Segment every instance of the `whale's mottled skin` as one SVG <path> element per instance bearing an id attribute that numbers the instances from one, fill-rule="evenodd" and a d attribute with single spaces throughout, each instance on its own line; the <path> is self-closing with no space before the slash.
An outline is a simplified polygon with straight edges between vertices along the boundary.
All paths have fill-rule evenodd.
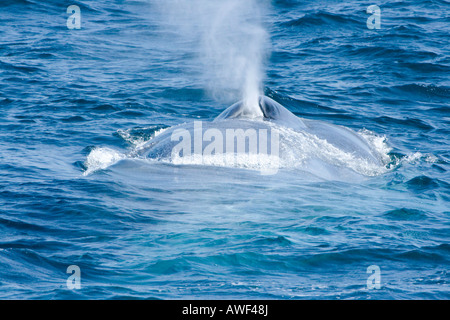
<path id="1" fill-rule="evenodd" d="M 260 96 L 259 101 L 259 108 L 250 109 L 241 102 L 237 102 L 225 110 L 211 122 L 202 121 L 201 129 L 193 123 L 187 123 L 169 128 L 149 141 L 143 148 L 141 154 L 146 157 L 158 159 L 170 159 L 174 147 L 179 143 L 180 139 L 173 139 L 173 135 L 176 130 L 187 130 L 192 136 L 196 133 L 201 135 L 209 129 L 219 130 L 225 136 L 226 129 L 241 129 L 246 130 L 252 128 L 256 130 L 265 129 L 270 133 L 275 128 L 280 129 L 279 142 L 279 158 L 290 157 L 297 155 L 306 163 L 317 163 L 316 159 L 325 164 L 328 170 L 337 163 L 342 167 L 342 155 L 348 155 L 356 159 L 360 159 L 368 165 L 379 166 L 383 165 L 381 158 L 364 137 L 349 128 L 320 121 L 299 118 L 280 104 L 266 96 Z M 212 140 L 202 141 L 202 151 Z M 304 136 L 309 139 L 306 151 L 303 141 Z M 324 154 L 323 145 L 327 148 L 325 156 Z M 196 152 L 192 143 L 192 153 Z M 308 158 L 302 158 L 307 152 Z M 304 166 L 303 170 L 308 170 L 308 166 Z M 334 153 L 337 159 L 332 159 Z M 317 150 L 313 150 L 316 146 Z"/>

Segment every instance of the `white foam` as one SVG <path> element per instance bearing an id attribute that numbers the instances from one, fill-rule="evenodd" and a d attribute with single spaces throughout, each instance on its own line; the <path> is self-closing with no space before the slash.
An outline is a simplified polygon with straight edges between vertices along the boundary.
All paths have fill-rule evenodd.
<path id="1" fill-rule="evenodd" d="M 438 158 L 435 156 L 431 154 L 425 153 L 427 154 L 424 154 L 420 152 L 414 152 L 416 153 L 412 153 L 405 156 L 401 159 L 401 162 L 406 163 L 416 163 L 422 161 L 424 161 L 430 163 L 434 163 L 438 161 Z"/>
<path id="2" fill-rule="evenodd" d="M 392 147 L 389 146 L 387 142 L 387 137 L 384 135 L 382 136 L 375 133 L 371 131 L 366 129 L 363 129 L 357 132 L 369 143 L 369 144 L 372 150 L 376 152 L 376 154 L 382 161 L 385 164 L 389 163 L 390 159 L 389 153 L 392 151 Z"/>
<path id="3" fill-rule="evenodd" d="M 393 149 L 388 145 L 386 136 L 380 136 L 366 129 L 359 131 L 358 133 L 366 139 L 371 147 L 377 154 L 383 162 L 390 170 L 396 168 L 401 165 L 406 163 L 413 164 L 420 162 L 434 163 L 438 161 L 438 158 L 432 154 L 428 153 L 414 152 L 393 160 L 391 158 L 389 154 Z"/>
<path id="4" fill-rule="evenodd" d="M 181 157 L 175 157 L 171 159 L 164 159 L 162 160 L 177 165 L 199 165 L 212 166 L 225 167 L 249 169 L 249 170 L 272 171 L 279 168 L 280 158 L 274 155 L 260 154 L 245 154 L 223 153 L 224 154 L 202 155 L 195 154 Z"/>
<path id="5" fill-rule="evenodd" d="M 283 149 L 279 152 L 283 152 L 282 163 L 282 167 L 299 168 L 301 169 L 306 168 L 311 169 L 311 165 L 317 167 L 317 172 L 330 165 L 336 167 L 349 169 L 366 176 L 375 176 L 385 173 L 387 169 L 384 164 L 379 165 L 368 159 L 361 158 L 349 152 L 346 152 L 334 146 L 327 141 L 312 134 L 302 132 L 298 132 L 288 128 L 280 128 L 280 139 L 287 141 L 282 145 Z M 386 152 L 389 149 L 384 144 L 380 144 L 380 141 L 373 139 L 373 143 L 379 143 L 377 152 L 385 158 L 389 158 Z M 319 167 L 318 162 L 324 163 Z"/>
<path id="6" fill-rule="evenodd" d="M 168 126 L 167 128 L 163 128 L 159 129 L 154 132 L 154 137 L 158 136 L 159 135 L 168 129 L 170 128 Z"/>
<path id="7" fill-rule="evenodd" d="M 123 154 L 112 149 L 103 147 L 99 147 L 92 150 L 87 157 L 85 162 L 86 170 L 82 175 L 86 176 L 96 171 L 105 169 L 123 159 L 127 156 Z"/>
<path id="8" fill-rule="evenodd" d="M 124 140 L 132 145 L 134 149 L 134 153 L 142 149 L 147 142 L 151 139 L 159 135 L 168 129 L 169 128 L 162 128 L 157 130 L 152 134 L 150 138 L 146 138 L 142 136 L 136 136 L 132 135 L 132 130 L 134 129 L 124 129 L 126 130 L 121 129 L 117 130 L 117 132 L 123 140 Z M 144 130 L 147 129 L 152 129 L 152 127 L 148 127 L 150 128 L 143 128 Z"/>

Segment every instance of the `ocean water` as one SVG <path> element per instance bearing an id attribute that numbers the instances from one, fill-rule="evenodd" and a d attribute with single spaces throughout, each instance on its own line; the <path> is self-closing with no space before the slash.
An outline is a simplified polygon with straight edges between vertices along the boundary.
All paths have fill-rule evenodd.
<path id="1" fill-rule="evenodd" d="M 264 92 L 300 117 L 342 125 L 367 135 L 388 158 L 382 171 L 355 181 L 337 181 L 330 179 L 308 179 L 294 168 L 282 168 L 273 176 L 243 167 L 220 167 L 212 165 L 182 165 L 127 156 L 163 128 L 195 120 L 210 121 L 239 97 L 211 95 L 198 52 L 202 49 L 194 37 L 181 36 L 177 20 L 168 18 L 161 12 L 176 11 L 176 1 L 161 10 L 161 1 L 127 0 L 72 1 L 1 0 L 0 13 L 0 299 L 449 299 L 450 165 L 450 2 L 441 0 L 359 2 L 275 0 L 261 3 L 262 28 L 267 31 Z M 368 29 L 366 8 L 373 3 L 380 8 L 380 28 Z M 69 4 L 80 6 L 81 29 L 67 29 Z M 68 266 L 79 266 L 80 289 L 68 287 Z M 379 270 L 379 289 L 368 285 L 372 278 L 371 268 Z"/>

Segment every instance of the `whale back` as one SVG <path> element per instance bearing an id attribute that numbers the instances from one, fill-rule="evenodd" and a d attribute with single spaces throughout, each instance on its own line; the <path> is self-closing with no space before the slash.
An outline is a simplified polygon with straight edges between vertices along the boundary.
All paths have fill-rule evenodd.
<path id="1" fill-rule="evenodd" d="M 248 119 L 270 121 L 289 127 L 296 129 L 304 129 L 305 126 L 302 120 L 280 104 L 267 96 L 261 96 L 259 99 L 258 108 L 251 108 L 245 105 L 244 101 L 240 101 L 232 105 L 216 117 L 214 121 L 216 122 L 228 119 Z"/>
<path id="2" fill-rule="evenodd" d="M 224 149 L 228 140 L 227 132 L 237 133 L 241 131 L 245 144 L 245 155 L 250 149 L 250 138 L 246 141 L 245 135 L 253 130 L 259 131 L 257 137 L 265 131 L 268 135 L 266 141 L 272 141 L 272 132 L 274 137 L 278 137 L 279 158 L 284 167 L 295 167 L 318 176 L 322 176 L 322 170 L 331 180 L 333 176 L 347 175 L 350 170 L 365 175 L 370 175 L 383 170 L 384 159 L 381 155 L 366 138 L 349 128 L 320 121 L 299 118 L 280 104 L 268 97 L 259 98 L 258 108 L 250 109 L 241 102 L 237 102 L 225 110 L 211 122 L 191 122 L 178 125 L 167 129 L 157 135 L 140 148 L 139 152 L 142 156 L 157 159 L 169 159 L 175 163 L 191 163 L 188 161 L 207 161 L 202 157 L 189 157 L 179 156 L 173 157 L 173 152 L 177 146 L 183 145 L 187 141 L 186 147 L 189 155 L 202 154 L 206 148 L 211 149 L 211 145 L 219 143 L 222 151 L 217 157 L 215 161 L 222 162 L 228 159 L 228 152 L 238 155 L 240 149 L 234 144 L 232 149 Z M 264 157 L 256 157 L 262 161 L 266 161 Z M 249 164 L 243 164 L 244 168 Z"/>

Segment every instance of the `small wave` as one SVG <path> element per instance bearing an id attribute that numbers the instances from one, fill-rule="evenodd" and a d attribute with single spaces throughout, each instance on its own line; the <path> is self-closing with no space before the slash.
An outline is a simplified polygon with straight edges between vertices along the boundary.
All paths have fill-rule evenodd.
<path id="1" fill-rule="evenodd" d="M 170 259 L 163 260 L 165 259 L 161 259 L 157 261 L 152 265 L 148 267 L 149 272 L 153 274 L 175 274 L 179 272 L 190 271 L 191 267 L 190 263 L 184 258 L 180 257 L 176 258 Z"/>
<path id="2" fill-rule="evenodd" d="M 307 226 L 309 227 L 306 227 L 299 229 L 299 231 L 305 234 L 313 236 L 327 235 L 331 233 L 324 228 L 311 226 Z"/>
<path id="3" fill-rule="evenodd" d="M 300 5 L 300 3 L 296 0 L 274 0 L 274 2 L 277 7 L 292 8 Z"/>
<path id="4" fill-rule="evenodd" d="M 168 127 L 159 125 L 154 125 L 147 127 L 140 127 L 128 129 L 119 129 L 116 134 L 121 137 L 125 141 L 130 144 L 131 144 L 135 152 L 140 151 L 146 142 L 164 132 Z"/>
<path id="5" fill-rule="evenodd" d="M 27 0 L 3 0 L 0 2 L 0 6 L 20 5 L 24 5 L 33 4 L 31 1 Z"/>
<path id="6" fill-rule="evenodd" d="M 377 154 L 381 159 L 384 164 L 388 164 L 390 162 L 390 158 L 389 154 L 392 150 L 392 149 L 391 145 L 390 147 L 387 141 L 387 137 L 384 135 L 381 136 L 371 131 L 366 129 L 363 129 L 357 132 L 368 142 L 372 149 L 376 151 Z"/>
<path id="7" fill-rule="evenodd" d="M 138 153 L 149 140 L 165 131 L 167 128 L 159 126 L 150 126 L 150 127 L 126 129 L 120 129 L 116 132 L 118 136 L 131 145 L 131 150 L 127 153 L 123 153 L 107 147 L 96 147 L 90 151 L 83 165 L 85 169 L 82 175 L 86 176 L 99 170 L 104 170 L 122 160 L 127 159 L 136 158 Z"/>
<path id="8" fill-rule="evenodd" d="M 427 217 L 426 213 L 420 210 L 414 209 L 404 208 L 400 208 L 402 209 L 397 209 L 391 210 L 385 213 L 384 216 L 389 219 L 396 220 L 419 220 L 424 219 Z"/>
<path id="9" fill-rule="evenodd" d="M 126 155 L 115 150 L 109 148 L 103 147 L 99 147 L 93 149 L 88 155 L 84 165 L 85 165 L 86 169 L 83 175 L 86 176 L 96 171 L 100 170 L 105 169 L 121 160 L 125 159 Z"/>
<path id="10" fill-rule="evenodd" d="M 4 61 L 0 61 L 0 65 L 1 69 L 9 71 L 19 72 L 25 74 L 35 73 L 43 71 L 43 70 L 35 66 L 25 65 L 21 65 L 10 63 L 8 63 Z"/>
<path id="11" fill-rule="evenodd" d="M 438 182 L 439 180 L 431 178 L 427 176 L 422 175 L 414 178 L 406 182 L 406 184 L 408 188 L 417 192 L 422 192 L 427 190 L 431 190 L 436 188 L 440 186 Z"/>
<path id="12" fill-rule="evenodd" d="M 283 236 L 280 236 L 276 237 L 261 237 L 254 241 L 253 242 L 252 244 L 260 246 L 260 245 L 275 246 L 273 245 L 280 246 L 289 246 L 293 244 L 293 242 Z"/>
<path id="13" fill-rule="evenodd" d="M 302 18 L 295 19 L 281 23 L 282 26 L 287 27 L 296 27 L 298 26 L 303 27 L 307 26 L 342 25 L 351 25 L 349 24 L 359 25 L 358 21 L 354 19 L 347 15 L 337 14 L 321 11 L 317 11 L 319 12 L 305 14 Z"/>
<path id="14" fill-rule="evenodd" d="M 447 73 L 447 75 L 450 71 L 450 67 L 445 65 L 436 63 L 420 62 L 402 62 L 402 65 L 411 69 L 414 71 L 424 73 L 440 73 L 438 72 Z"/>
<path id="15" fill-rule="evenodd" d="M 296 99 L 279 93 L 278 92 L 267 87 L 264 88 L 264 94 L 271 98 L 285 107 L 295 114 L 304 115 L 312 115 L 316 116 L 320 113 L 327 114 L 342 114 L 347 112 L 343 110 L 321 105 L 310 101 Z"/>
<path id="16" fill-rule="evenodd" d="M 395 153 L 391 154 L 391 160 L 388 166 L 391 168 L 396 168 L 402 165 L 407 164 L 413 164 L 411 165 L 419 164 L 424 162 L 429 163 L 436 163 L 440 160 L 434 155 L 429 153 L 413 152 L 415 153 L 410 153 L 405 155 L 403 154 L 399 154 Z"/>
<path id="17" fill-rule="evenodd" d="M 434 163 L 438 162 L 438 158 L 432 154 L 426 153 L 416 152 L 407 155 L 402 158 L 402 162 L 409 163 L 414 163 L 423 162 Z"/>
<path id="18" fill-rule="evenodd" d="M 71 116 L 69 117 L 68 117 L 61 119 L 61 121 L 67 123 L 84 122 L 88 121 L 85 117 L 81 116 Z"/>
<path id="19" fill-rule="evenodd" d="M 406 127 L 411 127 L 417 129 L 421 129 L 427 131 L 434 129 L 431 125 L 421 119 L 413 118 L 400 119 L 387 116 L 381 116 L 379 117 L 373 118 L 374 121 L 380 124 L 387 124 L 392 126 L 393 127 L 396 125 Z"/>
<path id="20" fill-rule="evenodd" d="M 390 57 L 394 56 L 399 57 L 405 57 L 412 53 L 405 49 L 392 47 L 372 45 L 370 46 L 368 45 L 364 46 L 360 44 L 356 45 L 357 44 L 347 44 L 340 47 L 348 56 L 355 57 L 363 58 L 370 59 L 368 58 L 374 59 L 380 57 Z"/>
<path id="21" fill-rule="evenodd" d="M 422 263 L 429 261 L 435 264 L 442 263 L 446 263 L 447 261 L 446 256 L 447 258 L 449 251 L 450 247 L 447 243 L 434 246 L 424 247 L 417 249 L 406 251 L 395 255 L 396 258 L 401 259 L 406 259 L 409 261 L 413 260 L 418 261 Z"/>
<path id="22" fill-rule="evenodd" d="M 412 84 L 401 85 L 395 86 L 390 89 L 393 91 L 397 91 L 405 93 L 412 94 L 418 96 L 424 96 L 428 98 L 434 97 L 445 98 L 450 98 L 450 87 L 444 86 L 438 86 L 431 84 L 422 84 L 410 83 Z"/>
<path id="23" fill-rule="evenodd" d="M 428 153 L 415 152 L 411 153 L 405 155 L 397 153 L 389 153 L 389 156 L 391 159 L 387 166 L 391 170 L 393 170 L 407 164 L 413 165 L 417 165 L 423 163 L 428 163 L 433 164 L 439 162 L 439 158 L 432 154 Z"/>

